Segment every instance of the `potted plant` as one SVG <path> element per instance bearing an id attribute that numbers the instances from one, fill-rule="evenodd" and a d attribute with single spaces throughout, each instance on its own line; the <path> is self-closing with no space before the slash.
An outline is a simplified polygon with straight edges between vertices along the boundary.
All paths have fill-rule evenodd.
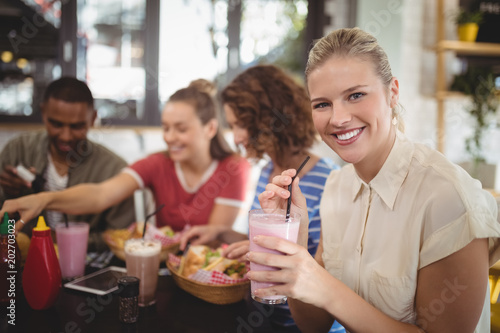
<path id="1" fill-rule="evenodd" d="M 481 180 L 484 187 L 495 188 L 495 178 L 500 176 L 496 174 L 497 166 L 486 164 L 483 147 L 483 139 L 485 132 L 491 125 L 496 123 L 495 115 L 499 104 L 499 99 L 495 84 L 495 76 L 491 68 L 483 66 L 469 66 L 466 72 L 463 74 L 455 76 L 454 80 L 451 86 L 451 90 L 462 92 L 466 95 L 471 97 L 472 106 L 467 110 L 474 120 L 474 127 L 473 136 L 466 138 L 465 144 L 467 152 L 471 158 L 470 162 L 462 165 L 473 177 Z"/>
<path id="2" fill-rule="evenodd" d="M 457 25 L 457 31 L 458 37 L 460 41 L 473 42 L 476 40 L 477 35 L 479 28 L 479 26 L 483 19 L 483 15 L 481 11 L 469 11 L 463 8 L 460 8 L 459 11 L 455 17 L 455 22 Z"/>

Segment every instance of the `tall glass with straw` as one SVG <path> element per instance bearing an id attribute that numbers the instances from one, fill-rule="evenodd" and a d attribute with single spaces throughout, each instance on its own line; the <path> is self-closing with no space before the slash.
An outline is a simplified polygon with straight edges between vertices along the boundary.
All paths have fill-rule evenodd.
<path id="1" fill-rule="evenodd" d="M 89 224 L 85 222 L 68 222 L 67 214 L 63 214 L 64 219 L 64 223 L 58 223 L 55 227 L 56 240 L 59 257 L 59 262 L 63 281 L 69 281 L 84 275 L 87 254 L 89 233 Z"/>
<path id="2" fill-rule="evenodd" d="M 127 275 L 136 277 L 140 280 L 139 287 L 139 293 L 138 302 L 140 307 L 146 307 L 155 304 L 156 300 L 155 297 L 157 285 L 160 260 L 160 255 L 162 246 L 160 240 L 150 239 L 145 239 L 147 220 L 165 206 L 161 204 L 156 211 L 146 217 L 144 224 L 143 237 L 138 239 L 131 239 L 125 242 L 124 246 L 127 272 Z"/>
<path id="3" fill-rule="evenodd" d="M 299 213 L 290 213 L 291 201 L 291 183 L 288 188 L 290 192 L 290 196 L 287 202 L 287 210 L 271 210 L 258 209 L 250 210 L 249 215 L 249 229 L 250 251 L 257 252 L 262 252 L 276 254 L 282 254 L 281 252 L 265 248 L 258 245 L 253 242 L 254 237 L 258 235 L 272 236 L 282 238 L 293 242 L 297 242 L 298 235 L 301 217 Z M 262 297 L 255 295 L 255 290 L 272 287 L 275 283 L 252 281 L 251 282 L 251 294 L 253 299 L 261 303 L 268 304 L 284 304 L 288 298 L 284 295 L 277 295 Z M 278 268 L 250 262 L 250 270 L 261 271 L 267 271 L 278 270 Z M 298 169 L 295 177 L 293 177 L 292 182 L 302 169 L 309 159 L 308 155 L 307 157 Z"/>

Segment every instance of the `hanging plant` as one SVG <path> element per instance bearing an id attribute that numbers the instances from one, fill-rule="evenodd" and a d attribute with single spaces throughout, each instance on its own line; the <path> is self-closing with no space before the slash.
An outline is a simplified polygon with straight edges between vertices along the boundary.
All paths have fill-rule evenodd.
<path id="1" fill-rule="evenodd" d="M 495 81 L 495 77 L 491 69 L 487 67 L 469 66 L 466 73 L 456 76 L 451 86 L 451 90 L 458 91 L 470 96 L 472 100 L 472 106 L 468 111 L 474 120 L 474 131 L 472 136 L 465 140 L 466 150 L 470 156 L 476 168 L 479 163 L 485 161 L 484 153 L 482 145 L 483 137 L 487 128 L 494 122 L 494 118 L 499 102 L 496 92 Z"/>

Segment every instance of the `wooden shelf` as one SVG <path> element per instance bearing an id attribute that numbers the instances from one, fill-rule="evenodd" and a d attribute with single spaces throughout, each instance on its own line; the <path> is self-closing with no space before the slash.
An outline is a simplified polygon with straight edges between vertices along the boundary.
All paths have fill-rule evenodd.
<path id="1" fill-rule="evenodd" d="M 454 40 L 442 40 L 437 43 L 437 51 L 455 51 L 459 55 L 466 55 L 492 57 L 500 56 L 500 43 L 492 43 L 470 42 L 465 42 Z"/>
<path id="2" fill-rule="evenodd" d="M 464 99 L 469 97 L 463 93 L 455 91 L 448 91 L 444 90 L 446 91 L 438 91 L 434 97 L 439 100 L 450 99 Z"/>
<path id="3" fill-rule="evenodd" d="M 463 98 L 465 95 L 447 90 L 446 73 L 447 63 L 446 52 L 454 52 L 456 56 L 473 56 L 499 58 L 500 61 L 500 43 L 465 42 L 456 40 L 449 40 L 445 39 L 445 0 L 437 0 L 436 3 L 436 43 L 434 49 L 437 58 L 436 69 L 436 94 L 435 96 L 437 104 L 437 148 L 440 152 L 445 153 L 446 129 L 445 130 L 446 118 L 445 101 L 450 98 Z"/>

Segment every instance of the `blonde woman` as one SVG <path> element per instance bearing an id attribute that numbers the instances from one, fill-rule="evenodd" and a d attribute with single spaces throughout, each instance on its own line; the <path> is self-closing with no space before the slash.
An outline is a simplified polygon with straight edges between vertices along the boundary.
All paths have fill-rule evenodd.
<path id="1" fill-rule="evenodd" d="M 448 161 L 442 154 L 426 146 L 412 142 L 401 132 L 402 122 L 398 113 L 399 81 L 392 75 L 386 55 L 373 36 L 357 28 L 334 31 L 317 42 L 310 52 L 306 74 L 314 124 L 325 143 L 349 164 L 331 173 L 326 183 L 321 205 L 321 240 L 314 260 L 306 250 L 307 223 L 306 202 L 300 191 L 298 178 L 293 183 L 292 211 L 302 212 L 301 228 L 298 245 L 272 237 L 258 236 L 254 240 L 258 245 L 283 252 L 287 256 L 250 252 L 246 256 L 252 262 L 279 267 L 279 271 L 267 272 L 251 271 L 248 275 L 251 280 L 281 282 L 276 286 L 255 291 L 259 297 L 277 294 L 287 294 L 292 314 L 302 332 L 327 332 L 335 318 L 350 332 L 489 332 L 488 266 L 497 260 L 500 229 L 497 219 L 497 208 L 494 198 L 462 169 Z M 296 170 L 291 169 L 274 178 L 259 197 L 262 208 L 284 207 L 290 194 L 287 189 Z"/>

